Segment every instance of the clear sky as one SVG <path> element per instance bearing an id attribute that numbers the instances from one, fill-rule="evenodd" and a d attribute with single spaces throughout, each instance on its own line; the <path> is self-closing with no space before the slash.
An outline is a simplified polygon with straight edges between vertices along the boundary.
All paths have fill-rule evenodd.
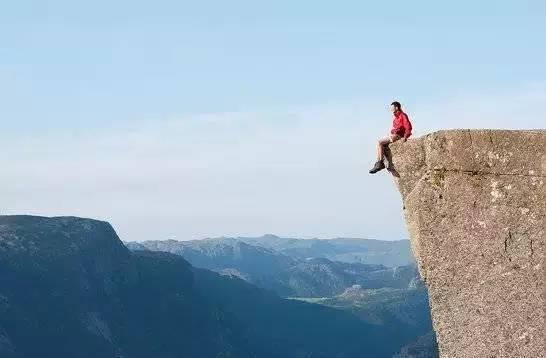
<path id="1" fill-rule="evenodd" d="M 0 211 L 5 214 L 76 215 L 109 220 L 125 240 L 202 238 L 207 236 L 276 234 L 303 237 L 328 237 L 343 236 L 397 239 L 406 237 L 399 197 L 388 175 L 369 176 L 366 172 L 373 162 L 374 140 L 388 131 L 391 120 L 387 105 L 393 100 L 401 100 L 414 123 L 416 136 L 442 128 L 545 128 L 546 82 L 546 3 L 542 1 L 309 1 L 103 1 L 17 1 L 4 1 L 0 6 Z"/>

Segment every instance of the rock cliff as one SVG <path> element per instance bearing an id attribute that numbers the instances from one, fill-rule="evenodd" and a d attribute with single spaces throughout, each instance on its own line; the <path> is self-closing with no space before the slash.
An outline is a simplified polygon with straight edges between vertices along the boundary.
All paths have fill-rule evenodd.
<path id="1" fill-rule="evenodd" d="M 403 199 L 405 219 L 420 272 L 428 287 L 434 327 L 437 335 L 441 357 L 457 358 L 522 357 L 532 358 L 545 357 L 545 296 L 546 186 L 546 130 L 518 131 L 494 130 L 451 130 L 436 132 L 407 142 L 391 144 L 391 153 L 396 170 L 394 177 Z"/>

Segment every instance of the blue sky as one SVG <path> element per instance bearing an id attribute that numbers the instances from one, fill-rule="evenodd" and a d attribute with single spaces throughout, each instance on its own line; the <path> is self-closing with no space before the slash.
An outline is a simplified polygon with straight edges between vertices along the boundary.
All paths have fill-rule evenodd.
<path id="1" fill-rule="evenodd" d="M 473 127 L 526 128 L 545 127 L 540 107 L 546 104 L 546 4 L 542 1 L 460 1 L 448 3 L 432 1 L 329 1 L 199 1 L 21 1 L 6 2 L 0 6 L 0 160 L 4 174 L 1 179 L 2 213 L 67 214 L 97 217 L 111 221 L 125 239 L 188 238 L 222 235 L 255 235 L 267 232 L 304 237 L 358 236 L 388 239 L 406 237 L 398 197 L 388 177 L 370 178 L 366 173 L 375 139 L 389 129 L 388 103 L 396 98 L 403 103 L 413 119 L 417 135 L 441 128 Z M 377 210 L 373 202 L 381 201 L 383 210 Z"/>

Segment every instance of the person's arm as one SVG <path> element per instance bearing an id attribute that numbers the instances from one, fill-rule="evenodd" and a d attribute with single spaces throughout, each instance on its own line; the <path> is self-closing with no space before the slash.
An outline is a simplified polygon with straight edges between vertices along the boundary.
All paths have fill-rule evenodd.
<path id="1" fill-rule="evenodd" d="M 393 125 L 391 130 L 391 134 L 395 134 L 399 135 L 399 134 L 403 129 L 405 132 L 404 120 L 402 119 L 401 121 L 395 120 L 393 121 Z"/>
<path id="2" fill-rule="evenodd" d="M 402 125 L 404 129 L 404 133 L 403 140 L 406 141 L 412 133 L 412 126 L 410 121 L 407 115 L 405 114 L 403 114 L 402 119 Z"/>

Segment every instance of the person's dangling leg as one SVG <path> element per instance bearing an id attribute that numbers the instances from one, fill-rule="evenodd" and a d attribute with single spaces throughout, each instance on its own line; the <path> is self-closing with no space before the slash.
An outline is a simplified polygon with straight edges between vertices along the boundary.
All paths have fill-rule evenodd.
<path id="1" fill-rule="evenodd" d="M 392 138 L 388 137 L 384 137 L 384 138 L 379 139 L 377 145 L 377 158 L 376 162 L 374 166 L 368 173 L 373 174 L 385 168 L 384 159 L 384 147 L 390 143 Z"/>
<path id="2" fill-rule="evenodd" d="M 376 162 L 381 161 L 382 161 L 383 155 L 382 141 L 381 139 L 377 142 L 376 146 L 376 150 L 377 154 L 376 158 Z"/>
<path id="3" fill-rule="evenodd" d="M 384 157 L 387 161 L 387 170 L 392 171 L 390 172 L 394 171 L 394 167 L 392 162 L 392 158 L 389 147 L 387 146 L 391 143 L 393 143 L 401 139 L 401 137 L 400 136 L 395 134 L 391 134 L 390 138 L 390 142 L 383 147 L 383 155 Z"/>
<path id="4" fill-rule="evenodd" d="M 395 142 L 401 138 L 398 134 L 392 134 L 388 137 L 385 137 L 378 140 L 377 147 L 377 160 L 373 168 L 368 173 L 373 174 L 385 168 L 384 160 L 385 158 L 385 153 L 387 148 L 389 144 Z M 388 169 L 393 170 L 391 158 L 388 158 Z"/>

